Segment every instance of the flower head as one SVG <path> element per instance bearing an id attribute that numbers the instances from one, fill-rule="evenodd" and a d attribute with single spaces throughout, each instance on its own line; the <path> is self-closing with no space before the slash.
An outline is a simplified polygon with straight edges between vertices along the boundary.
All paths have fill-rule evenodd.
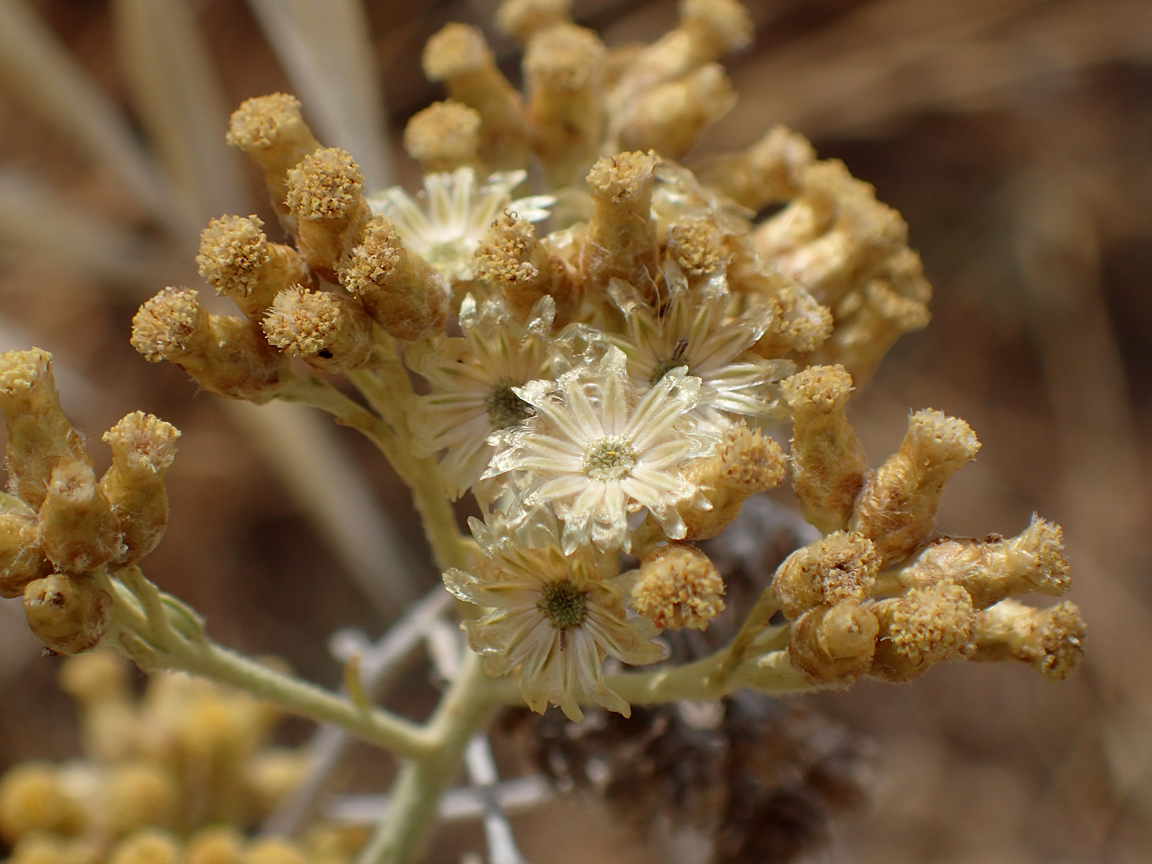
<path id="1" fill-rule="evenodd" d="M 548 704 L 556 704 L 575 722 L 583 718 L 579 703 L 588 699 L 628 717 L 631 707 L 603 681 L 603 662 L 608 655 L 628 664 L 641 665 L 664 659 L 664 649 L 652 640 L 657 630 L 647 619 L 627 615 L 625 590 L 617 571 L 618 556 L 601 554 L 586 546 L 570 554 L 561 549 L 553 519 L 551 541 L 532 549 L 500 519 L 489 526 L 474 519 L 471 523 L 472 532 L 486 556 L 472 573 L 452 569 L 443 575 L 447 587 L 458 599 L 490 609 L 484 616 L 464 623 L 471 648 L 485 657 L 486 672 L 499 677 L 520 667 L 522 696 L 532 710 L 543 713 Z"/>
<path id="2" fill-rule="evenodd" d="M 491 174 L 483 184 L 478 186 L 475 169 L 465 166 L 451 173 L 425 174 L 423 197 L 426 207 L 422 207 L 401 187 L 392 187 L 366 199 L 374 213 L 391 217 L 406 247 L 429 261 L 445 278 L 455 281 L 467 281 L 473 279 L 473 256 L 492 222 L 507 209 L 532 223 L 546 219 L 553 199 L 547 196 L 533 196 L 512 201 L 511 192 L 525 180 L 524 170 Z"/>
<path id="3" fill-rule="evenodd" d="M 602 551 L 629 548 L 627 515 L 647 508 L 670 538 L 682 538 L 687 530 L 675 506 L 695 495 L 697 488 L 680 474 L 684 462 L 704 454 L 713 442 L 688 415 L 698 402 L 700 380 L 686 376 L 682 368 L 671 371 L 640 398 L 628 379 L 624 352 L 611 347 L 598 362 L 563 373 L 554 381 L 534 381 L 514 392 L 534 409 L 534 415 L 512 431 L 495 435 L 492 442 L 503 448 L 494 456 L 485 477 L 524 469 L 531 476 L 517 503 L 521 515 L 550 504 L 563 524 L 562 545 L 566 555 L 591 541 Z"/>
<path id="4" fill-rule="evenodd" d="M 552 323 L 555 305 L 551 297 L 543 297 L 533 309 L 526 324 L 518 323 L 500 298 L 491 298 L 478 305 L 469 294 L 461 304 L 460 319 L 463 338 L 445 338 L 412 346 L 408 354 L 408 364 L 431 383 L 431 393 L 418 398 L 409 417 L 416 455 L 423 457 L 444 451 L 438 466 L 446 488 L 457 498 L 474 485 L 487 467 L 495 450 L 487 440 L 494 433 L 517 425 L 531 413 L 531 408 L 514 390 L 541 375 L 547 358 L 547 339 Z"/>
<path id="5" fill-rule="evenodd" d="M 625 316 L 627 331 L 624 335 L 606 334 L 605 338 L 624 352 L 633 386 L 641 392 L 655 385 L 671 370 L 685 366 L 689 375 L 702 379 L 695 414 L 701 419 L 723 423 L 718 413 L 765 417 L 777 410 L 778 401 L 768 389 L 795 369 L 791 360 L 768 360 L 749 353 L 767 329 L 773 313 L 768 304 L 753 300 L 740 315 L 729 314 L 730 299 L 721 273 L 696 288 L 690 288 L 679 267 L 671 260 L 665 267 L 668 300 L 658 308 L 653 308 L 630 284 L 614 279 L 609 288 L 610 295 Z"/>

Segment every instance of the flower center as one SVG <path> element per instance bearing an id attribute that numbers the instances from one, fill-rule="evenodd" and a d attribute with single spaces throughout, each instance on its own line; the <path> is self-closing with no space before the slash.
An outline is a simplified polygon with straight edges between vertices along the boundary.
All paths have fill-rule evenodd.
<path id="1" fill-rule="evenodd" d="M 636 463 L 636 455 L 628 440 L 622 437 L 606 437 L 590 443 L 585 449 L 582 465 L 583 472 L 592 479 L 604 482 L 619 480 L 629 475 Z"/>
<path id="2" fill-rule="evenodd" d="M 545 615 L 554 629 L 564 631 L 581 626 L 587 617 L 587 592 L 581 591 L 570 580 L 548 582 L 541 590 L 537 606 Z"/>
<path id="3" fill-rule="evenodd" d="M 650 377 L 650 386 L 655 386 L 668 372 L 680 367 L 689 367 L 689 363 L 684 357 L 689 344 L 687 339 L 682 338 L 677 341 L 670 356 L 657 363 Z"/>
<path id="4" fill-rule="evenodd" d="M 503 382 L 495 385 L 490 391 L 485 401 L 489 418 L 494 428 L 499 429 L 504 429 L 518 424 L 531 414 L 531 406 L 516 395 L 512 388 L 512 384 L 508 382 Z"/>

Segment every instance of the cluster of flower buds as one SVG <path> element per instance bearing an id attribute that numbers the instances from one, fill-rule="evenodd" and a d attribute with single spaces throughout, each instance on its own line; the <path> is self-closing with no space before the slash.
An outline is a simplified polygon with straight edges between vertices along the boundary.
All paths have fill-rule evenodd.
<path id="1" fill-rule="evenodd" d="M 866 672 L 895 679 L 962 650 L 979 658 L 1036 652 L 1043 624 L 979 618 L 992 607 L 950 563 L 947 577 L 898 582 L 960 540 L 922 548 L 932 534 L 941 486 L 978 447 L 967 425 L 931 411 L 917 413 L 901 452 L 873 473 L 843 414 L 853 382 L 868 375 L 898 335 L 925 325 L 930 290 L 902 219 L 838 161 L 821 161 L 801 135 L 777 127 L 743 152 L 717 157 L 695 172 L 675 163 L 736 99 L 718 59 L 751 41 L 752 21 L 737 0 L 681 0 L 679 25 L 651 45 L 613 48 L 573 21 L 565 0 L 505 0 L 496 21 L 524 47 L 522 93 L 503 75 L 479 28 L 451 23 L 429 39 L 423 70 L 449 97 L 411 118 L 404 145 L 427 172 L 417 197 L 396 188 L 365 194 L 362 174 L 349 153 L 321 146 L 305 124 L 297 100 L 283 94 L 247 100 L 233 116 L 228 141 L 258 162 L 290 246 L 270 242 L 256 217 L 215 219 L 202 236 L 199 271 L 218 293 L 233 298 L 242 316 L 209 315 L 191 289 L 166 289 L 139 310 L 132 341 L 149 359 L 175 361 L 206 390 L 259 402 L 283 394 L 294 355 L 324 374 L 361 369 L 372 379 L 374 356 L 399 354 L 422 383 L 393 395 L 388 421 L 407 415 L 402 437 L 450 499 L 472 494 L 484 518 L 472 524 L 483 561 L 444 577 L 457 597 L 490 610 L 467 626 L 471 644 L 495 675 L 520 670 L 524 698 L 535 709 L 558 703 L 573 718 L 588 699 L 626 713 L 629 706 L 604 683 L 603 664 L 611 657 L 634 664 L 659 659 L 651 637 L 661 627 L 702 628 L 723 609 L 724 580 L 694 543 L 724 532 L 748 497 L 781 484 L 788 466 L 806 517 L 828 537 L 782 574 L 777 589 L 827 565 L 855 584 L 803 591 L 785 607 L 795 622 L 793 662 L 816 680 L 846 680 Z M 513 200 L 533 161 L 547 193 Z M 376 407 L 409 383 L 392 376 L 367 398 Z M 790 419 L 796 424 L 790 460 L 775 439 Z M 621 555 L 640 557 L 639 569 L 621 575 Z M 762 220 L 755 213 L 771 202 L 781 209 Z M 917 627 L 946 635 L 916 637 Z"/>
<path id="2" fill-rule="evenodd" d="M 1044 676 L 1058 681 L 1075 669 L 1081 659 L 1084 624 L 1075 605 L 1067 602 L 1046 610 L 1030 608 L 1011 598 L 1031 591 L 1060 597 L 1070 586 L 1060 527 L 1036 517 L 1025 531 L 1013 538 L 994 536 L 979 540 L 932 536 L 943 485 L 963 464 L 974 459 L 980 445 L 966 422 L 929 410 L 914 413 L 898 451 L 876 470 L 869 469 L 860 442 L 843 412 L 853 383 L 843 367 L 813 366 L 789 378 L 782 384 L 795 421 L 792 442 L 793 486 L 808 519 L 826 535 L 791 555 L 776 573 L 772 589 L 783 613 L 792 623 L 789 646 L 790 660 L 814 682 L 844 685 L 863 675 L 901 682 L 920 675 L 934 663 L 965 657 L 980 660 L 1018 659 L 1029 663 Z"/>
<path id="3" fill-rule="evenodd" d="M 167 526 L 168 508 L 164 477 L 174 457 L 178 430 L 155 417 L 138 412 L 127 415 L 103 436 L 112 453 L 112 464 L 98 479 L 82 438 L 62 410 L 52 374 L 50 355 L 38 349 L 0 354 L 0 407 L 8 429 L 7 458 L 9 493 L 0 493 L 0 597 L 21 597 L 31 630 L 51 649 L 61 654 L 73 654 L 93 648 L 106 632 L 112 611 L 112 597 L 102 584 L 109 570 L 133 565 L 157 546 Z"/>
<path id="4" fill-rule="evenodd" d="M 309 844 L 246 840 L 241 832 L 257 824 L 297 785 L 307 769 L 306 752 L 269 746 L 270 736 L 278 716 L 273 708 L 248 696 L 183 675 L 161 674 L 151 677 L 144 695 L 133 694 L 124 658 L 102 649 L 69 659 L 61 668 L 61 683 L 80 709 L 83 757 L 65 763 L 25 762 L 0 775 L 0 840 L 13 851 L 8 864 L 264 864 L 342 864 L 350 858 L 349 839 L 329 830 Z"/>

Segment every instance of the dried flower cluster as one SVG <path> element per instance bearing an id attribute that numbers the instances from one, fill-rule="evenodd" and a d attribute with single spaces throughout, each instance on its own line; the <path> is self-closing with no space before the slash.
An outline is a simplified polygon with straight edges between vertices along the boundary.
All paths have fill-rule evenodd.
<path id="1" fill-rule="evenodd" d="M 631 704 L 722 697 L 742 687 L 779 691 L 846 685 L 863 675 L 904 682 L 945 659 L 1023 660 L 1051 679 L 1066 676 L 1080 661 L 1084 625 L 1072 603 L 1036 610 L 1013 598 L 1030 591 L 1059 596 L 1069 587 L 1060 529 L 1040 518 L 1015 539 L 940 537 L 934 523 L 944 484 L 980 448 L 968 424 L 934 410 L 916 411 L 898 452 L 873 470 L 845 414 L 849 397 L 899 335 L 926 325 L 930 291 L 902 219 L 839 162 L 819 160 L 801 135 L 776 127 L 749 148 L 690 170 L 675 162 L 736 99 L 718 58 L 750 42 L 751 21 L 736 0 L 683 0 L 679 26 L 652 45 L 612 49 L 571 20 L 563 2 L 506 0 L 498 21 L 524 45 L 524 93 L 505 79 L 479 29 L 452 23 L 428 41 L 423 67 L 450 97 L 413 117 L 404 144 L 427 171 L 421 193 L 367 190 L 353 154 L 317 142 L 293 97 L 281 94 L 247 100 L 232 116 L 228 142 L 259 164 L 279 222 L 271 240 L 257 216 L 221 216 L 204 228 L 197 263 L 206 284 L 238 306 L 239 315 L 210 313 L 194 288 L 168 287 L 140 307 L 131 342 L 148 360 L 175 362 L 208 392 L 260 404 L 277 398 L 313 405 L 369 436 L 411 489 L 448 590 L 472 608 L 464 624 L 469 646 L 494 680 L 462 671 L 426 730 L 352 700 L 319 693 L 211 646 L 196 615 L 146 582 L 135 563 L 157 543 L 167 515 L 162 482 L 178 432 L 154 418 L 131 414 L 108 434 L 114 464 L 100 481 L 57 400 L 44 352 L 15 352 L 0 357 L 0 399 L 9 430 L 10 495 L 4 497 L 4 594 L 22 594 L 31 627 L 54 651 L 76 654 L 104 641 L 149 669 L 180 668 L 239 684 L 314 718 L 336 721 L 412 759 L 412 775 L 367 860 L 406 860 L 415 830 L 403 821 L 430 819 L 426 798 L 452 779 L 444 770 L 494 704 L 519 698 L 537 712 L 555 704 L 573 721 L 592 703 L 628 716 Z M 728 646 L 696 663 L 623 673 L 664 659 L 661 629 L 703 630 L 725 607 L 725 580 L 699 544 L 723 534 L 747 500 L 787 480 L 820 538 L 787 558 Z M 469 541 L 460 535 L 450 502 L 469 494 L 480 509 Z M 533 162 L 550 187 L 514 200 Z"/>
<path id="2" fill-rule="evenodd" d="M 300 780 L 307 768 L 305 753 L 268 744 L 279 713 L 265 703 L 182 674 L 159 674 L 140 697 L 132 693 L 124 660 L 112 652 L 98 651 L 69 659 L 61 670 L 61 684 L 76 702 L 80 712 L 83 758 L 64 763 L 24 762 L 0 776 L 0 839 L 12 849 L 10 864 L 156 864 L 240 862 L 258 864 L 343 864 L 360 838 L 330 829 L 318 830 L 304 844 L 276 840 L 248 841 L 242 833 L 259 822 Z"/>

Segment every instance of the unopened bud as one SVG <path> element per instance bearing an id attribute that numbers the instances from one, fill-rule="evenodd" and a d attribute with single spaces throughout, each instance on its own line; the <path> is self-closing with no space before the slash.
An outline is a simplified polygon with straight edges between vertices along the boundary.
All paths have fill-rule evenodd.
<path id="1" fill-rule="evenodd" d="M 871 475 L 856 500 L 849 527 L 872 539 L 885 567 L 906 559 L 932 531 L 945 482 L 964 464 L 974 460 L 980 446 L 971 428 L 962 420 L 946 416 L 938 411 L 927 409 L 912 414 L 907 432 L 897 452 Z"/>
<path id="2" fill-rule="evenodd" d="M 803 136 L 779 124 L 741 153 L 717 159 L 701 172 L 701 177 L 708 185 L 756 212 L 771 202 L 790 200 L 800 193 L 803 169 L 815 160 L 815 152 L 810 142 Z"/>
<path id="3" fill-rule="evenodd" d="M 784 479 L 786 460 L 778 444 L 758 430 L 739 424 L 725 430 L 722 442 L 708 457 L 692 461 L 685 470 L 686 477 L 700 490 L 710 507 L 703 507 L 699 501 L 690 501 L 679 510 L 687 528 L 686 539 L 696 541 L 717 536 L 736 518 L 745 500 L 753 495 L 776 487 Z"/>
<path id="4" fill-rule="evenodd" d="M 482 33 L 478 28 L 452 22 L 429 39 L 424 51 L 422 61 L 426 77 L 435 82 L 444 82 L 452 98 L 475 109 L 481 117 L 481 160 L 499 170 L 522 169 L 527 157 L 527 142 L 521 97 L 497 67 Z"/>
<path id="5" fill-rule="evenodd" d="M 978 661 L 1000 661 L 1013 659 L 1029 663 L 1039 673 L 1050 680 L 1062 680 L 1078 668 L 1083 656 L 1086 627 L 1078 606 L 1067 601 L 1046 609 L 1034 609 L 1009 598 L 981 612 L 977 617 L 970 645 L 965 652 L 970 659 Z"/>
<path id="6" fill-rule="evenodd" d="M 309 291 L 297 285 L 279 293 L 261 324 L 269 343 L 277 348 L 300 356 L 314 368 L 322 372 L 337 373 L 361 366 L 368 361 L 374 342 L 372 321 L 360 303 L 344 295 L 333 292 Z"/>
<path id="7" fill-rule="evenodd" d="M 409 155 L 420 162 L 425 173 L 451 172 L 462 167 L 472 167 L 483 176 L 479 154 L 481 118 L 477 111 L 469 106 L 453 100 L 435 103 L 410 118 L 404 132 L 404 146 Z"/>
<path id="8" fill-rule="evenodd" d="M 1014 538 L 992 537 L 984 540 L 944 538 L 935 541 L 895 575 L 901 584 L 910 587 L 921 587 L 942 580 L 951 581 L 965 588 L 977 609 L 985 609 L 1009 597 L 1034 591 L 1058 597 L 1069 588 L 1068 562 L 1063 550 L 1063 536 L 1059 526 L 1034 516 L 1030 527 Z"/>
<path id="9" fill-rule="evenodd" d="M 652 191 L 658 157 L 653 153 L 627 152 L 597 160 L 587 179 L 594 198 L 594 212 L 588 224 L 580 265 L 584 278 L 590 287 L 603 291 L 614 277 L 627 282 L 650 302 L 655 300 L 655 279 L 658 269 L 658 250 L 656 225 L 651 216 Z"/>
<path id="10" fill-rule="evenodd" d="M 593 31 L 565 23 L 540 31 L 529 40 L 523 61 L 528 99 L 528 118 L 534 151 L 543 163 L 554 186 L 567 185 L 581 171 L 586 171 L 595 158 L 604 133 L 605 113 L 603 98 L 604 76 L 607 49 Z"/>
<path id="11" fill-rule="evenodd" d="M 801 502 L 805 519 L 824 533 L 840 530 L 847 525 L 855 498 L 862 486 L 868 466 L 862 443 L 846 417 L 845 409 L 853 389 L 851 376 L 841 367 L 814 366 L 794 375 L 782 383 L 783 395 L 792 411 L 793 429 L 791 448 L 792 488 Z"/>
<path id="12" fill-rule="evenodd" d="M 149 828 L 132 833 L 113 847 L 108 856 L 107 864 L 179 864 L 181 857 L 179 844 L 173 836 L 166 832 L 155 828 Z"/>
<path id="13" fill-rule="evenodd" d="M 678 159 L 693 146 L 702 132 L 729 112 L 736 103 L 736 94 L 731 81 L 719 64 L 711 63 L 694 70 L 676 81 L 665 82 L 650 89 L 635 100 L 619 129 L 618 146 L 627 149 L 652 149 L 671 159 Z"/>
<path id="14" fill-rule="evenodd" d="M 59 769 L 47 763 L 28 761 L 17 765 L 6 772 L 0 780 L 0 837 L 10 846 L 23 837 L 37 833 L 68 835 L 76 833 L 84 826 L 85 816 L 82 806 L 67 790 Z"/>
<path id="15" fill-rule="evenodd" d="M 632 594 L 632 604 L 636 611 L 653 622 L 657 627 L 678 630 L 684 628 L 703 630 L 725 607 L 723 599 L 725 588 L 721 574 L 705 553 L 693 546 L 680 542 L 652 548 L 643 558 Z"/>
<path id="16" fill-rule="evenodd" d="M 134 563 L 154 549 L 166 530 L 168 519 L 168 502 L 164 479 L 176 453 L 176 440 L 181 434 L 174 426 L 151 415 L 138 411 L 124 417 L 102 437 L 112 451 L 112 464 L 100 480 L 101 490 L 110 503 L 121 533 L 121 549 L 117 556 L 117 563 Z"/>
<path id="17" fill-rule="evenodd" d="M 227 143 L 244 151 L 263 168 L 270 199 L 280 219 L 290 224 L 291 218 L 286 202 L 287 172 L 320 146 L 300 114 L 300 103 L 294 96 L 278 93 L 246 100 L 231 116 Z"/>
<path id="18" fill-rule="evenodd" d="M 269 242 L 261 229 L 263 222 L 255 216 L 226 216 L 212 220 L 201 234 L 197 263 L 200 275 L 222 296 L 229 296 L 246 316 L 258 319 L 272 302 L 280 290 L 297 283 L 310 284 L 311 278 L 306 264 L 300 253 L 288 246 Z"/>
<path id="19" fill-rule="evenodd" d="M 856 600 L 847 600 L 832 606 L 819 606 L 808 610 L 791 626 L 788 648 L 790 663 L 814 683 L 847 685 L 869 670 L 875 650 L 879 625 L 871 608 Z"/>
<path id="20" fill-rule="evenodd" d="M 167 288 L 142 305 L 133 320 L 132 346 L 151 362 L 170 361 L 181 367 L 203 388 L 218 395 L 261 403 L 275 397 L 277 386 L 287 371 L 287 361 L 267 344 L 261 331 L 250 321 L 231 316 L 209 315 L 198 302 L 196 290 L 182 288 Z"/>
<path id="21" fill-rule="evenodd" d="M 296 221 L 297 247 L 310 267 L 331 281 L 335 280 L 336 267 L 371 215 L 370 209 L 362 196 L 364 178 L 360 168 L 350 154 L 339 148 L 322 148 L 310 154 L 288 172 L 287 203 Z"/>
<path id="22" fill-rule="evenodd" d="M 51 368 L 51 354 L 36 348 L 26 351 L 11 351 L 0 355 L 0 409 L 3 413 L 8 432 L 7 465 L 10 491 L 33 508 L 38 509 L 46 494 L 46 488 L 53 469 L 61 462 L 88 459 L 81 436 L 63 413 Z"/>
<path id="23" fill-rule="evenodd" d="M 48 648 L 58 653 L 68 655 L 80 653 L 95 648 L 105 633 L 111 618 L 113 599 L 90 575 L 67 576 L 57 573 L 32 582 L 26 586 L 23 597 L 23 607 L 31 630 Z"/>
<path id="24" fill-rule="evenodd" d="M 784 615 L 790 619 L 796 619 L 805 611 L 817 605 L 832 605 L 848 600 L 864 600 L 874 583 L 879 569 L 879 562 L 872 542 L 857 533 L 835 532 L 792 553 L 777 569 L 772 582 L 772 589 Z"/>
<path id="25" fill-rule="evenodd" d="M 98 487 L 92 465 L 86 460 L 60 462 L 53 471 L 47 487 L 47 494 L 40 510 L 40 540 L 46 555 L 59 571 L 67 573 L 88 573 L 111 559 L 118 549 L 119 535 L 110 504 Z"/>
<path id="26" fill-rule="evenodd" d="M 556 24 L 570 22 L 572 0 L 504 0 L 496 10 L 495 22 L 498 30 L 515 38 L 522 44 L 528 42 L 533 35 Z"/>
<path id="27" fill-rule="evenodd" d="M 579 285 L 562 259 L 554 257 L 536 237 L 531 223 L 509 211 L 492 224 L 484 240 L 476 252 L 476 278 L 500 290 L 511 312 L 521 321 L 526 321 L 538 301 L 546 295 L 552 297 L 556 304 L 557 327 L 566 324 L 576 312 L 580 302 Z"/>
<path id="28" fill-rule="evenodd" d="M 880 624 L 880 636 L 870 673 L 874 677 L 890 681 L 907 681 L 924 673 L 931 665 L 959 657 L 970 637 L 975 619 L 975 613 L 969 596 L 962 587 L 949 583 L 938 583 L 922 589 L 913 589 L 903 596 L 876 602 L 873 607 Z"/>
<path id="29" fill-rule="evenodd" d="M 13 598 L 21 596 L 27 583 L 51 573 L 52 568 L 39 541 L 39 522 L 37 513 L 17 498 L 0 493 L 0 597 Z"/>
<path id="30" fill-rule="evenodd" d="M 402 340 L 412 340 L 443 331 L 448 315 L 450 291 L 446 282 L 429 262 L 405 248 L 392 221 L 386 217 L 375 217 L 368 224 L 358 245 L 353 248 L 339 269 L 340 284 L 361 301 L 371 318 L 393 337 Z"/>

